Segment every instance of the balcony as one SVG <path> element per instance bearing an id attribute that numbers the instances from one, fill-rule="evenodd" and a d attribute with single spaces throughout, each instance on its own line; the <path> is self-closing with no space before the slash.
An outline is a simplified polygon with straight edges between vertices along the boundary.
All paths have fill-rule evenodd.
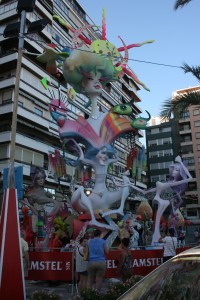
<path id="1" fill-rule="evenodd" d="M 15 85 L 15 77 L 13 77 L 3 80 L 0 81 L 0 90 L 4 88 L 4 89 L 7 88 L 8 88 Z"/>
<path id="2" fill-rule="evenodd" d="M 190 118 L 188 117 L 184 118 L 179 119 L 179 124 L 184 123 L 190 122 Z"/>
<path id="3" fill-rule="evenodd" d="M 1 18 L 0 16 L 1 21 L 6 20 L 8 19 L 6 18 L 9 18 L 15 15 L 16 15 L 17 18 L 17 13 L 16 9 L 17 5 L 17 1 L 15 2 L 14 2 L 7 4 L 1 6 L 0 9 L 0 14 Z"/>
<path id="4" fill-rule="evenodd" d="M 13 61 L 17 60 L 18 56 L 18 53 L 16 52 L 14 53 L 13 53 L 6 55 L 1 58 L 2 59 L 1 63 L 4 64 L 9 63 Z"/>
<path id="5" fill-rule="evenodd" d="M 35 139 L 17 133 L 16 138 L 16 144 L 17 144 L 25 148 L 27 148 L 27 146 L 33 150 L 42 152 L 48 154 L 49 152 L 49 148 L 50 148 L 48 144 L 43 143 L 38 140 L 33 140 Z"/>
<path id="6" fill-rule="evenodd" d="M 193 144 L 192 140 L 190 141 L 181 141 L 180 144 L 181 146 L 185 146 L 192 145 Z"/>
<path id="7" fill-rule="evenodd" d="M 22 107 L 18 107 L 18 115 L 19 115 L 28 120 L 32 120 L 30 121 L 40 125 L 41 126 L 46 127 L 44 128 L 49 128 L 49 120 L 44 119 L 44 117 L 42 116 L 40 116 L 32 112 L 27 110 Z"/>
<path id="8" fill-rule="evenodd" d="M 180 130 L 179 133 L 180 135 L 185 134 L 190 134 L 191 133 L 191 129 L 187 128 L 187 129 Z"/>
<path id="9" fill-rule="evenodd" d="M 1 107 L 0 111 L 0 115 L 2 115 L 13 112 L 13 105 L 14 104 L 10 103 L 9 104 L 3 105 L 0 106 Z M 10 99 L 10 101 L 11 103 L 12 99 Z"/>
<path id="10" fill-rule="evenodd" d="M 8 131 L 0 133 L 0 139 L 1 143 L 8 142 L 10 142 L 11 138 L 11 132 Z"/>

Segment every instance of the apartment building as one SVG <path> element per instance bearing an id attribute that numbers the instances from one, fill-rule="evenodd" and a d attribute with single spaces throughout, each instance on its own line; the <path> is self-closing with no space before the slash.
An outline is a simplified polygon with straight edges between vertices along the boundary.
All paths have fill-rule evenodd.
<path id="1" fill-rule="evenodd" d="M 156 118 L 152 118 L 146 131 L 147 155 L 148 175 L 148 179 L 149 187 L 155 187 L 156 181 L 166 181 L 169 175 L 169 165 L 172 164 L 177 153 L 176 148 L 174 142 L 175 138 L 174 125 L 173 118 L 168 122 L 164 122 L 158 117 Z"/>
<path id="2" fill-rule="evenodd" d="M 21 61 L 21 70 L 18 99 L 17 120 L 15 151 L 15 166 L 23 166 L 23 179 L 24 187 L 30 184 L 30 169 L 31 163 L 45 169 L 47 175 L 45 187 L 55 195 L 59 182 L 50 176 L 49 172 L 49 154 L 54 154 L 56 149 L 62 155 L 62 146 L 59 138 L 57 125 L 50 115 L 49 110 L 49 103 L 53 95 L 62 99 L 68 101 L 68 117 L 75 120 L 79 114 L 87 118 L 90 113 L 90 108 L 86 108 L 85 105 L 88 101 L 87 97 L 78 93 L 75 100 L 67 97 L 67 92 L 71 86 L 65 82 L 60 69 L 60 78 L 47 73 L 45 65 L 39 62 L 35 57 L 44 51 L 44 45 L 51 44 L 55 44 L 58 51 L 62 51 L 63 47 L 72 47 L 72 32 L 63 27 L 53 19 L 52 15 L 58 15 L 70 24 L 74 29 L 90 24 L 94 24 L 92 20 L 86 13 L 83 7 L 75 0 L 57 0 L 53 1 L 49 0 L 36 0 L 34 11 L 26 13 L 24 41 L 24 49 Z M 16 10 L 19 1 L 2 0 L 0 6 L 0 51 L 1 58 L 0 81 L 0 170 L 1 172 L 10 165 L 10 155 L 13 109 L 13 104 L 15 93 L 16 71 L 18 57 L 18 32 L 16 27 L 13 28 L 14 32 L 13 36 L 4 37 L 5 28 L 10 24 L 15 23 L 20 21 L 20 16 Z M 108 111 L 114 106 L 122 102 L 127 103 L 134 99 L 132 106 L 133 112 L 132 118 L 136 118 L 138 114 L 142 113 L 139 104 L 141 100 L 138 94 L 139 87 L 129 76 L 125 75 L 118 81 L 107 85 L 102 94 L 98 100 L 99 105 L 104 112 Z M 131 135 L 128 140 L 124 138 L 120 138 L 114 143 L 119 156 L 119 160 L 109 172 L 116 177 L 126 169 L 126 159 L 132 146 L 140 148 L 143 146 L 138 139 L 144 135 L 139 129 L 133 138 Z M 70 183 L 73 177 L 76 176 L 76 184 L 82 184 L 83 174 L 87 171 L 90 173 L 93 170 L 87 170 L 88 166 L 81 166 L 76 170 L 70 166 L 66 166 L 66 170 L 67 176 L 61 177 L 59 183 L 62 190 L 68 195 L 70 195 Z M 30 24 L 41 19 L 47 20 L 47 24 L 42 31 L 27 34 Z M 91 40 L 97 39 L 101 37 L 101 32 L 90 27 L 82 33 L 85 37 Z M 46 76 L 51 83 L 50 92 L 43 89 L 40 80 Z M 138 186 L 145 188 L 145 183 L 136 181 Z M 112 182 L 107 183 L 112 186 Z"/>
<path id="3" fill-rule="evenodd" d="M 200 135 L 200 108 L 197 106 L 190 106 L 188 109 L 180 114 L 175 114 L 175 117 L 165 122 L 158 117 L 152 118 L 146 131 L 147 159 L 148 172 L 147 172 L 149 187 L 154 187 L 157 181 L 166 181 L 169 174 L 169 166 L 174 160 L 177 155 L 180 155 L 187 166 L 193 178 L 188 184 L 188 187 L 183 198 L 184 200 L 184 217 L 191 219 L 195 224 L 200 222 L 200 197 L 199 193 L 200 189 L 200 141 L 199 143 Z M 198 91 L 200 87 L 193 87 L 175 91 L 172 96 L 175 102 L 177 96 L 187 92 Z"/>
<path id="4" fill-rule="evenodd" d="M 185 195 L 186 203 L 186 216 L 191 219 L 200 219 L 200 106 L 189 106 L 187 110 L 180 114 L 174 116 L 175 122 L 177 144 L 183 160 L 186 161 L 189 170 L 193 178 L 191 182 L 188 185 L 188 189 Z M 173 94 L 174 101 L 176 101 L 176 97 L 184 94 L 185 93 L 196 91 L 200 91 L 200 86 L 196 86 L 175 91 Z"/>

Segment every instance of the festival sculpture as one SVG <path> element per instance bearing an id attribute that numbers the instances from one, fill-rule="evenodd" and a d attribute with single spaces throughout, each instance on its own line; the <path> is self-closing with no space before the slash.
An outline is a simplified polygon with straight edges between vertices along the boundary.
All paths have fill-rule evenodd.
<path id="1" fill-rule="evenodd" d="M 46 178 L 46 175 L 44 169 L 31 165 L 31 175 L 32 183 L 25 193 L 25 199 L 21 201 L 22 203 L 26 205 L 30 208 L 34 215 L 38 215 L 38 211 L 37 206 L 42 205 L 44 205 L 48 203 L 52 203 L 53 205 L 52 209 L 51 209 L 47 215 L 51 217 L 55 216 L 61 207 L 61 202 L 54 199 L 52 195 L 48 192 L 46 191 L 44 187 L 44 183 Z"/>
<path id="2" fill-rule="evenodd" d="M 60 74 L 58 68 L 62 67 L 62 73 L 67 83 L 71 85 L 67 97 L 73 102 L 77 93 L 85 95 L 90 99 L 85 103 L 85 107 L 90 112 L 87 120 L 80 114 L 76 120 L 68 118 L 68 104 L 60 99 L 52 99 L 49 107 L 52 117 L 57 123 L 62 146 L 65 152 L 61 160 L 67 164 L 76 167 L 81 164 L 89 166 L 95 170 L 91 195 L 86 195 L 83 184 L 73 191 L 71 198 L 72 207 L 79 213 L 89 212 L 91 219 L 90 224 L 112 231 L 110 243 L 119 228 L 110 216 L 114 213 L 123 217 L 125 201 L 132 190 L 145 195 L 151 192 L 157 192 L 154 199 L 158 204 L 158 208 L 152 244 L 158 242 L 160 235 L 160 218 L 171 201 L 172 209 L 171 216 L 172 226 L 175 226 L 181 203 L 181 195 L 187 184 L 191 180 L 191 176 L 179 157 L 175 158 L 177 162 L 173 167 L 178 165 L 182 171 L 179 177 L 172 175 L 173 179 L 165 183 L 157 182 L 156 188 L 144 191 L 129 181 L 129 174 L 131 170 L 134 178 L 140 180 L 142 171 L 145 166 L 146 158 L 144 147 L 138 151 L 134 145 L 130 145 L 130 151 L 127 157 L 127 171 L 121 175 L 123 180 L 118 181 L 113 177 L 108 175 L 108 169 L 119 160 L 115 144 L 117 138 L 129 136 L 130 140 L 136 135 L 139 129 L 146 129 L 147 123 L 151 117 L 147 110 L 148 117 L 134 117 L 132 109 L 133 99 L 128 103 L 121 103 L 113 107 L 108 111 L 101 109 L 100 96 L 107 84 L 119 80 L 125 73 L 137 83 L 147 90 L 149 90 L 137 77 L 134 73 L 126 68 L 128 60 L 128 50 L 135 47 L 139 47 L 145 44 L 154 42 L 152 40 L 127 46 L 119 36 L 123 46 L 118 48 L 106 40 L 105 10 L 103 11 L 102 34 L 102 40 L 91 41 L 82 35 L 83 30 L 91 28 L 91 24 L 76 30 L 58 16 L 54 16 L 54 20 L 61 24 L 73 33 L 73 39 L 72 48 L 66 46 L 62 52 L 57 51 L 53 45 L 46 46 L 43 54 L 36 57 L 40 62 L 46 63 L 48 71 L 52 74 Z M 168 187 L 172 188 L 176 196 L 170 200 L 162 198 L 162 194 Z M 107 187 L 105 180 L 109 177 L 115 185 L 115 190 L 111 191 Z M 41 80 L 42 85 L 47 89 L 48 81 L 47 78 Z M 51 156 L 52 169 L 56 169 L 55 160 Z M 111 205 L 119 203 L 119 207 L 115 209 L 110 209 Z M 96 212 L 102 217 L 102 221 L 97 221 Z M 58 208 L 56 201 L 53 211 Z M 119 53 L 125 51 L 124 57 Z"/>
<path id="3" fill-rule="evenodd" d="M 137 134 L 137 129 L 146 129 L 147 123 L 151 117 L 148 111 L 148 118 L 139 117 L 135 118 L 132 114 L 132 100 L 128 103 L 121 103 L 111 108 L 110 111 L 105 112 L 100 109 L 100 97 L 102 90 L 108 83 L 116 81 L 125 74 L 129 76 L 137 83 L 147 90 L 149 90 L 137 77 L 134 73 L 130 71 L 126 68 L 128 60 L 128 50 L 135 47 L 139 47 L 145 44 L 154 42 L 151 40 L 141 43 L 126 45 L 124 41 L 119 37 L 124 46 L 117 48 L 106 39 L 105 11 L 103 11 L 102 32 L 102 40 L 91 41 L 81 34 L 83 31 L 92 27 L 91 25 L 85 26 L 76 30 L 58 16 L 53 19 L 73 33 L 73 39 L 72 48 L 66 46 L 61 53 L 50 45 L 45 47 L 44 53 L 36 57 L 39 61 L 47 64 L 47 70 L 53 74 L 58 74 L 58 67 L 62 67 L 62 72 L 66 82 L 70 84 L 76 93 L 82 94 L 87 96 L 89 100 L 85 105 L 88 110 L 91 108 L 88 120 L 82 116 L 78 116 L 76 120 L 69 119 L 67 114 L 68 108 L 60 99 L 52 99 L 50 106 L 50 111 L 53 118 L 57 123 L 59 127 L 59 134 L 65 150 L 69 153 L 74 155 L 77 159 L 71 159 L 64 157 L 65 163 L 75 167 L 81 164 L 86 164 L 93 168 L 95 173 L 95 178 L 91 194 L 89 196 L 85 194 L 83 186 L 79 186 L 72 194 L 71 201 L 73 208 L 80 213 L 85 212 L 89 212 L 91 216 L 91 224 L 110 230 L 116 230 L 116 225 L 109 221 L 109 216 L 113 214 L 123 215 L 124 205 L 127 198 L 131 190 L 144 194 L 155 191 L 156 195 L 154 199 L 158 204 L 158 209 L 152 243 L 157 242 L 160 236 L 160 219 L 167 206 L 170 204 L 170 200 L 162 200 L 161 193 L 169 187 L 173 188 L 180 204 L 181 194 L 177 189 L 185 183 L 189 181 L 191 177 L 188 171 L 185 170 L 187 179 L 183 178 L 179 178 L 177 182 L 169 182 L 165 183 L 157 182 L 156 188 L 149 191 L 145 191 L 137 187 L 131 183 L 126 173 L 122 174 L 122 181 L 118 182 L 113 178 L 116 188 L 114 191 L 107 190 L 106 181 L 109 166 L 118 161 L 118 155 L 113 143 L 120 137 L 126 137 L 128 133 L 132 137 Z M 127 169 L 133 171 L 134 176 L 140 178 L 145 159 L 144 148 L 139 151 L 132 147 L 127 158 L 129 167 Z M 176 216 L 178 207 L 172 200 L 172 215 Z M 102 217 L 107 223 L 97 221 L 95 217 L 96 212 L 100 213 Z M 119 207 L 115 210 L 110 209 L 111 205 L 118 202 L 120 203 Z M 179 157 L 175 158 L 181 166 L 183 165 Z M 124 58 L 121 56 L 120 52 L 125 52 Z"/>
<path id="4" fill-rule="evenodd" d="M 183 193 L 186 189 L 188 182 L 191 181 L 192 177 L 187 168 L 183 163 L 181 157 L 177 156 L 174 164 L 169 167 L 170 173 L 170 179 L 166 182 L 156 182 L 156 187 L 146 191 L 143 193 L 147 194 L 151 192 L 155 192 L 154 201 L 158 204 L 158 208 L 156 218 L 154 231 L 152 239 L 152 245 L 158 242 L 159 238 L 161 237 L 160 230 L 160 221 L 164 211 L 171 203 L 172 210 L 171 214 L 173 215 L 175 219 L 179 217 L 179 219 L 181 214 L 179 209 L 182 203 L 182 197 L 181 197 Z M 162 195 L 170 187 L 175 194 L 171 199 L 162 199 Z M 176 224 L 172 224 L 170 226 L 175 228 Z"/>
<path id="5" fill-rule="evenodd" d="M 123 44 L 123 47 L 117 48 L 106 39 L 105 11 L 103 11 L 102 34 L 102 40 L 90 41 L 82 35 L 83 30 L 91 28 L 91 25 L 75 30 L 58 16 L 54 16 L 54 20 L 58 22 L 73 33 L 73 48 L 65 47 L 62 52 L 56 51 L 52 45 L 46 47 L 44 53 L 36 57 L 39 61 L 47 64 L 47 68 L 50 73 L 56 73 L 59 59 L 59 66 L 62 66 L 63 75 L 66 81 L 72 86 L 76 93 L 87 95 L 89 100 L 85 105 L 86 109 L 91 106 L 91 112 L 87 120 L 82 116 L 78 116 L 77 120 L 72 120 L 67 117 L 67 108 L 62 101 L 53 99 L 50 105 L 50 111 L 52 116 L 59 126 L 59 134 L 65 149 L 70 153 L 76 155 L 76 160 L 66 158 L 65 162 L 75 167 L 81 163 L 90 165 L 95 170 L 95 178 L 92 193 L 88 196 L 85 194 L 83 186 L 79 186 L 72 195 L 71 199 L 72 207 L 80 213 L 89 211 L 91 218 L 91 224 L 100 227 L 113 230 L 113 226 L 96 220 L 95 215 L 96 211 L 101 212 L 102 217 L 108 216 L 114 213 L 123 215 L 124 204 L 130 192 L 130 188 L 140 192 L 144 191 L 132 184 L 126 174 L 122 174 L 123 183 L 119 184 L 115 191 L 109 191 L 106 185 L 106 179 L 109 165 L 118 162 L 118 157 L 117 152 L 114 147 L 114 142 L 120 137 L 124 136 L 128 133 L 137 134 L 138 126 L 145 128 L 147 121 L 150 117 L 147 119 L 140 117 L 135 126 L 132 122 L 134 117 L 126 117 L 133 115 L 131 103 L 117 105 L 107 112 L 103 112 L 98 105 L 98 99 L 107 83 L 118 80 L 125 74 L 129 75 L 134 81 L 142 86 L 147 90 L 149 90 L 137 77 L 133 72 L 129 71 L 126 67 L 128 60 L 128 49 L 141 46 L 148 43 L 152 43 L 152 40 L 126 46 L 124 41 L 119 37 Z M 119 201 L 120 203 L 119 209 L 109 210 L 110 206 Z M 119 53 L 124 51 L 125 53 L 124 58 Z"/>

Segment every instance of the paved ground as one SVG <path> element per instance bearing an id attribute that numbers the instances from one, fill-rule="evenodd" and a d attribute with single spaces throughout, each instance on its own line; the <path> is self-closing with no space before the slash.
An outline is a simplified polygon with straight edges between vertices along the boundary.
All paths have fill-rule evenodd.
<path id="1" fill-rule="evenodd" d="M 69 300 L 73 299 L 76 294 L 77 294 L 76 287 L 71 284 L 64 282 L 60 281 L 56 282 L 49 281 L 26 281 L 26 293 L 27 299 L 32 299 L 32 294 L 36 291 L 47 291 L 48 293 L 52 293 L 57 294 L 61 296 L 61 300 Z"/>
<path id="2" fill-rule="evenodd" d="M 77 295 L 77 289 L 76 285 L 73 285 L 69 283 L 61 281 L 53 282 L 55 281 L 30 281 L 26 280 L 26 292 L 27 300 L 31 300 L 32 298 L 32 294 L 36 291 L 47 291 L 48 293 L 52 293 L 60 295 L 61 299 L 62 300 L 70 300 L 74 299 L 75 295 Z M 107 287 L 108 282 L 105 278 L 102 287 L 102 292 L 105 292 Z"/>

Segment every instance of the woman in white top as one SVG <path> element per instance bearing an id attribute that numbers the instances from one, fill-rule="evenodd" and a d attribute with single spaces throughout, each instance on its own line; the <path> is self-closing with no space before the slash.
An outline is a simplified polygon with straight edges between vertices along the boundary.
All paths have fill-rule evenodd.
<path id="1" fill-rule="evenodd" d="M 177 242 L 177 238 L 175 237 L 174 236 L 174 230 L 173 228 L 169 228 L 168 230 L 168 234 L 163 238 L 160 238 L 159 241 L 160 243 L 164 243 L 164 249 L 163 258 L 163 262 L 167 261 L 168 260 L 174 256 L 176 255 Z"/>
<path id="2" fill-rule="evenodd" d="M 77 245 L 76 254 L 76 271 L 79 275 L 79 291 L 80 291 L 86 288 L 87 284 L 87 278 L 88 274 L 87 270 L 88 266 L 88 262 L 83 260 L 83 257 L 86 250 L 87 243 L 87 239 L 83 238 L 81 238 L 78 247 Z"/>

